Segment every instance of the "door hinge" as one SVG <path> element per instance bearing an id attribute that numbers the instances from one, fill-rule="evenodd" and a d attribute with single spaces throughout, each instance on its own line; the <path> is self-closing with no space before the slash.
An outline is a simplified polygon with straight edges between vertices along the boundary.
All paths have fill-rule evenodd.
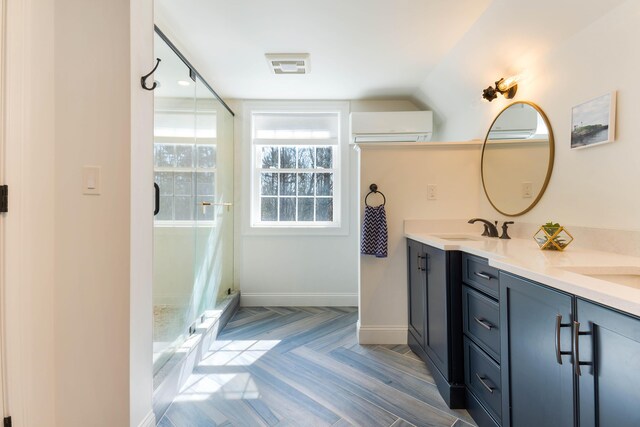
<path id="1" fill-rule="evenodd" d="M 12 421 L 10 416 L 4 418 L 4 427 L 12 427 Z"/>
<path id="2" fill-rule="evenodd" d="M 0 187 L 0 213 L 4 213 L 8 212 L 8 187 L 7 185 L 3 185 L 1 186 Z"/>

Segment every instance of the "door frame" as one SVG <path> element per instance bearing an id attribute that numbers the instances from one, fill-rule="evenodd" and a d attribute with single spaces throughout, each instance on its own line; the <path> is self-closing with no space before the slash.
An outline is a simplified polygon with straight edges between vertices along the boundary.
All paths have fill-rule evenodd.
<path id="1" fill-rule="evenodd" d="M 3 418 L 9 415 L 5 411 L 7 407 L 6 377 L 5 336 L 5 311 L 4 307 L 5 295 L 5 256 L 6 252 L 5 229 L 5 222 L 4 218 L 7 214 L 0 213 L 0 413 Z M 0 0 L 0 184 L 5 184 L 5 164 L 6 160 L 5 153 L 5 104 L 6 100 L 5 79 L 5 63 L 6 51 L 5 47 L 6 39 L 6 0 Z"/>

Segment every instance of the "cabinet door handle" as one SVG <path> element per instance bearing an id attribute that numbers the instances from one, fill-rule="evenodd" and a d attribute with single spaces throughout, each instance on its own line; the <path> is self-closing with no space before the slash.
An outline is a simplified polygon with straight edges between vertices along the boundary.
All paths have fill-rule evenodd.
<path id="1" fill-rule="evenodd" d="M 579 360 L 579 335 L 580 323 L 574 320 L 573 325 L 573 357 L 575 374 L 580 377 L 581 372 Z"/>
<path id="2" fill-rule="evenodd" d="M 581 376 L 581 365 L 592 365 L 592 362 L 580 362 L 579 345 L 579 335 L 591 335 L 591 332 L 580 332 L 580 323 L 574 320 L 573 325 L 573 355 L 574 371 L 577 376 Z"/>
<path id="3" fill-rule="evenodd" d="M 495 326 L 490 323 L 483 319 L 482 319 L 475 317 L 474 316 L 474 320 L 487 330 L 490 330 Z"/>
<path id="4" fill-rule="evenodd" d="M 421 271 L 427 271 L 428 265 L 427 266 L 428 260 L 428 254 L 425 254 L 425 256 L 421 256 L 418 254 L 417 258 L 418 270 Z M 421 262 L 421 260 L 423 261 L 425 262 Z"/>
<path id="5" fill-rule="evenodd" d="M 563 327 L 571 327 L 571 323 L 565 324 L 562 323 L 562 315 L 558 314 L 556 317 L 555 330 L 555 351 L 558 364 L 562 365 L 562 355 L 568 355 L 572 354 L 571 351 L 561 351 L 561 342 L 560 329 Z"/>
<path id="6" fill-rule="evenodd" d="M 474 272 L 474 276 L 475 275 L 486 280 L 490 280 L 494 278 L 490 275 L 486 273 L 482 272 Z"/>
<path id="7" fill-rule="evenodd" d="M 492 394 L 494 389 L 494 387 L 489 386 L 485 381 L 486 377 L 481 375 L 477 373 L 475 375 L 482 385 L 488 392 Z"/>

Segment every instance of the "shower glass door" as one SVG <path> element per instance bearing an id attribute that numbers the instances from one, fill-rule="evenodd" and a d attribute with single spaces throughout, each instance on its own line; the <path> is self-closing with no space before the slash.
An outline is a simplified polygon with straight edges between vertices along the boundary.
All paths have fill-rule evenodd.
<path id="1" fill-rule="evenodd" d="M 201 79 L 196 77 L 196 176 L 195 183 L 197 227 L 195 257 L 195 280 L 194 305 L 198 314 L 213 315 L 217 301 L 233 287 L 233 117 L 230 113 Z"/>
<path id="2" fill-rule="evenodd" d="M 159 211 L 154 220 L 154 275 L 153 292 L 154 314 L 154 372 L 158 371 L 175 354 L 187 337 L 196 332 L 200 323 L 214 315 L 219 298 L 233 288 L 233 214 L 231 203 L 233 199 L 233 116 L 199 76 L 159 34 L 155 35 L 155 54 L 162 61 L 155 75 L 158 86 L 154 92 L 155 112 L 154 141 L 154 179 L 160 190 Z"/>

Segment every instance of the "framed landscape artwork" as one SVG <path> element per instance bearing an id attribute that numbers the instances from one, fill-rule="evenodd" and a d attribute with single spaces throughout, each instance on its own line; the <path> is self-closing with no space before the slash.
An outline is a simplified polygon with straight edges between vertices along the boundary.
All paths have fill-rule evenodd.
<path id="1" fill-rule="evenodd" d="M 598 97 L 573 107 L 572 111 L 571 134 L 571 149 L 578 149 L 613 142 L 615 138 L 616 91 Z"/>

